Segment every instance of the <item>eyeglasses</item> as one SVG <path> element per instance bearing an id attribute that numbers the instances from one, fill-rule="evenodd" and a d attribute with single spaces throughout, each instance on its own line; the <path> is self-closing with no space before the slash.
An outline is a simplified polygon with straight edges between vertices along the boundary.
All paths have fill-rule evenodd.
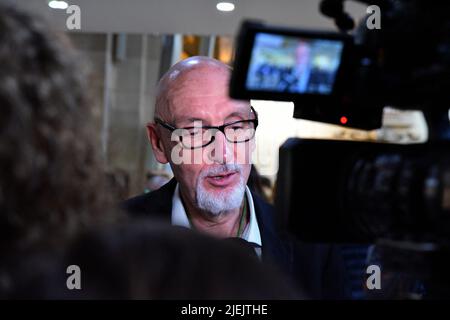
<path id="1" fill-rule="evenodd" d="M 251 110 L 255 117 L 254 119 L 243 120 L 237 121 L 219 126 L 200 126 L 177 128 L 156 117 L 154 122 L 169 130 L 177 135 L 182 146 L 187 149 L 193 149 L 205 147 L 210 144 L 215 140 L 215 134 L 219 131 L 223 133 L 227 141 L 233 143 L 238 143 L 247 142 L 253 138 L 258 124 L 258 120 L 257 113 L 251 105 Z"/>

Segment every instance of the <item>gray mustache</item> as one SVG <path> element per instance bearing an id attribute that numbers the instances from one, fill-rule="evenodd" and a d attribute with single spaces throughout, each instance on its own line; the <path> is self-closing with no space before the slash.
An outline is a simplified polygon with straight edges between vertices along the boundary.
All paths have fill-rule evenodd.
<path id="1" fill-rule="evenodd" d="M 234 172 L 241 173 L 242 169 L 240 165 L 236 164 L 225 164 L 223 165 L 217 166 L 205 169 L 202 173 L 201 176 L 203 177 L 216 175 L 230 172 Z"/>

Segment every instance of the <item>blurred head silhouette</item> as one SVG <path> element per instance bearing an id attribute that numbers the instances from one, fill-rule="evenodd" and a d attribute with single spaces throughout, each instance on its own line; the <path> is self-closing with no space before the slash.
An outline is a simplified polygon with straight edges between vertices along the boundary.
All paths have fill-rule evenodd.
<path id="1" fill-rule="evenodd" d="M 297 297 L 286 280 L 269 265 L 261 263 L 255 255 L 249 255 L 245 249 L 234 243 L 210 237 L 185 228 L 168 226 L 152 222 L 139 221 L 129 224 L 125 224 L 83 236 L 69 249 L 64 265 L 78 265 L 83 275 L 83 290 L 66 291 L 68 298 L 94 299 L 292 299 Z"/>
<path id="2" fill-rule="evenodd" d="M 80 226 L 90 224 L 96 213 L 104 212 L 104 199 L 100 189 L 102 173 L 99 169 L 99 159 L 97 155 L 92 123 L 92 109 L 87 96 L 85 73 L 81 67 L 75 64 L 76 59 L 64 35 L 52 33 L 43 22 L 10 6 L 0 4 L 0 193 L 0 251 L 3 255 L 45 240 L 58 242 L 77 231 Z"/>

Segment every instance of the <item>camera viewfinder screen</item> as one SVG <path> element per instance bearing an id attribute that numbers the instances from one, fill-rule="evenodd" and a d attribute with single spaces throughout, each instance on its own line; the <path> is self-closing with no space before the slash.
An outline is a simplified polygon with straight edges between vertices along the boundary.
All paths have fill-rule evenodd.
<path id="1" fill-rule="evenodd" d="M 342 41 L 337 40 L 302 38 L 264 33 L 257 33 L 250 60 L 246 83 L 247 90 L 283 92 L 291 93 L 328 95 L 332 93 L 336 75 L 341 61 L 341 57 L 344 45 Z"/>

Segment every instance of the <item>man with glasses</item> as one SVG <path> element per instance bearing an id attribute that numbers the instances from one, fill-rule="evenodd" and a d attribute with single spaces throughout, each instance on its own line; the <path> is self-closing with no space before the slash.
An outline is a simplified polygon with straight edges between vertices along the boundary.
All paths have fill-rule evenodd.
<path id="1" fill-rule="evenodd" d="M 268 211 L 269 206 L 253 195 L 246 185 L 251 170 L 251 154 L 255 147 L 255 134 L 258 124 L 257 114 L 248 101 L 231 100 L 228 96 L 228 85 L 230 70 L 228 66 L 216 60 L 205 57 L 192 57 L 176 64 L 163 76 L 158 85 L 154 121 L 147 125 L 148 135 L 156 159 L 161 163 L 170 163 L 175 178 L 158 191 L 128 200 L 125 204 L 126 210 L 134 212 L 162 214 L 170 218 L 172 224 L 188 227 L 220 238 L 241 238 L 251 243 L 260 256 L 271 255 L 270 251 L 280 251 L 274 245 L 271 249 L 273 224 Z M 270 219 L 268 228 L 264 225 L 266 221 Z"/>
<path id="2" fill-rule="evenodd" d="M 156 159 L 161 163 L 169 163 L 174 173 L 174 179 L 156 191 L 132 198 L 124 203 L 124 208 L 129 212 L 162 218 L 174 225 L 182 226 L 222 238 L 234 238 L 252 246 L 254 252 L 264 261 L 271 261 L 276 263 L 287 272 L 293 272 L 293 247 L 281 240 L 276 234 L 273 208 L 246 187 L 251 168 L 251 155 L 255 148 L 255 132 L 258 126 L 258 116 L 248 101 L 231 100 L 228 95 L 230 67 L 216 60 L 205 57 L 192 57 L 175 64 L 162 78 L 158 84 L 154 120 L 147 125 L 148 136 Z M 321 277 L 323 273 L 321 268 L 316 270 L 315 265 L 303 266 L 304 277 L 317 280 L 308 273 L 312 270 Z M 313 250 L 312 255 L 313 259 L 318 260 L 317 252 Z"/>

